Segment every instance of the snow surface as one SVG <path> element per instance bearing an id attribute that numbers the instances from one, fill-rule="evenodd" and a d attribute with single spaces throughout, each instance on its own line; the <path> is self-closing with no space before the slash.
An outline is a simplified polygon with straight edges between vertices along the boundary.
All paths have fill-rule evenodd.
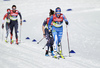
<path id="1" fill-rule="evenodd" d="M 26 20 L 26 22 L 23 22 L 23 24 L 21 28 L 21 37 L 22 43 L 17 46 L 16 44 L 11 45 L 10 43 L 6 43 L 4 42 L 6 31 L 4 31 L 3 38 L 3 42 L 2 39 L 2 28 L 0 31 L 0 68 L 100 68 L 100 27 L 100 4 L 100 0 L 14 0 L 6 1 L 0 0 L 0 20 L 2 23 L 2 19 L 5 13 L 7 8 L 12 8 L 10 7 L 14 4 L 17 5 L 17 8 L 21 13 L 23 17 L 23 20 Z M 62 10 L 62 12 L 67 18 L 70 23 L 70 24 L 68 27 L 69 36 L 70 46 L 71 50 L 73 50 L 77 53 L 73 54 L 72 53 L 70 58 L 68 52 L 67 37 L 66 32 L 66 28 L 65 23 L 63 28 L 64 28 L 62 41 L 63 55 L 64 55 L 66 59 L 55 59 L 51 57 L 46 57 L 44 56 L 45 52 L 46 51 L 42 49 L 45 44 L 46 44 L 46 40 L 45 39 L 39 44 L 35 43 L 37 42 L 32 42 L 33 39 L 35 39 L 38 41 L 43 37 L 42 34 L 42 24 L 43 22 L 49 14 L 49 9 L 51 9 L 55 10 L 56 7 L 60 6 Z M 19 41 L 20 39 L 20 24 L 19 26 Z M 25 38 L 30 36 L 30 40 L 26 40 Z M 72 11 L 65 11 L 68 9 L 72 9 Z M 13 38 L 15 41 L 15 36 Z M 2 25 L 1 23 L 0 26 Z"/>

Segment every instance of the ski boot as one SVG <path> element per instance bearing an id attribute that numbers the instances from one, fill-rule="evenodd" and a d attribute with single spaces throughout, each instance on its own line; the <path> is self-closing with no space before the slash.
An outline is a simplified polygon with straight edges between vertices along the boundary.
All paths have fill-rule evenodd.
<path id="1" fill-rule="evenodd" d="M 5 42 L 8 43 L 7 38 L 6 38 Z"/>
<path id="2" fill-rule="evenodd" d="M 50 55 L 46 54 L 44 55 L 48 57 Z"/>
<path id="3" fill-rule="evenodd" d="M 61 47 L 59 43 L 58 47 L 58 51 L 60 55 L 62 54 Z"/>
<path id="4" fill-rule="evenodd" d="M 5 38 L 6 38 L 5 42 L 8 43 L 7 39 L 7 35 Z"/>
<path id="5" fill-rule="evenodd" d="M 58 58 L 57 55 L 57 51 L 55 51 L 55 53 L 54 58 Z"/>
<path id="6" fill-rule="evenodd" d="M 10 40 L 10 44 L 14 43 L 13 42 L 12 37 L 14 35 L 11 35 Z"/>
<path id="7" fill-rule="evenodd" d="M 59 53 L 61 56 L 62 52 L 61 49 Z"/>
<path id="8" fill-rule="evenodd" d="M 51 52 L 51 56 L 54 56 L 54 54 L 52 50 Z"/>
<path id="9" fill-rule="evenodd" d="M 11 38 L 10 43 L 11 44 L 14 42 Z"/>
<path id="10" fill-rule="evenodd" d="M 18 39 L 16 39 L 16 43 L 18 46 L 19 42 L 18 44 Z"/>
<path id="11" fill-rule="evenodd" d="M 48 54 L 48 50 L 46 50 L 45 56 L 50 56 Z"/>

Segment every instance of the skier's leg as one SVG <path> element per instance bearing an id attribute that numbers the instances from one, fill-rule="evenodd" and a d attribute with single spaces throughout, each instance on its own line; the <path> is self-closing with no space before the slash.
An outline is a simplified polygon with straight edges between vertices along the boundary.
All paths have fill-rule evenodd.
<path id="1" fill-rule="evenodd" d="M 11 33 L 10 40 L 11 45 L 13 42 L 12 38 L 13 36 L 13 28 L 14 26 L 12 21 L 10 21 L 10 35 Z"/>
<path id="2" fill-rule="evenodd" d="M 50 45 L 51 56 L 54 56 L 53 46 L 54 42 L 54 39 L 52 35 L 49 39 L 50 44 L 49 47 Z"/>
<path id="3" fill-rule="evenodd" d="M 57 32 L 53 32 L 52 35 L 53 33 L 54 43 L 54 51 L 57 51 L 58 40 L 57 36 Z"/>
<path id="4" fill-rule="evenodd" d="M 10 26 L 10 34 L 11 34 L 10 38 L 12 41 L 13 31 L 13 23 L 11 21 Z"/>
<path id="5" fill-rule="evenodd" d="M 56 31 L 52 31 L 53 36 L 54 40 L 54 45 L 53 43 L 54 47 L 54 52 L 55 56 L 54 56 L 56 59 L 57 55 L 57 47 L 58 43 L 57 32 Z"/>
<path id="6" fill-rule="evenodd" d="M 16 44 L 18 44 L 18 37 L 17 33 L 18 27 L 18 22 L 15 22 L 15 34 L 16 40 Z"/>
<path id="7" fill-rule="evenodd" d="M 5 38 L 6 38 L 5 42 L 7 42 L 8 32 L 8 23 L 6 23 L 6 34 Z"/>
<path id="8" fill-rule="evenodd" d="M 45 56 L 49 56 L 48 53 L 49 49 L 49 45 L 47 43 L 46 45 L 46 51 Z"/>
<path id="9" fill-rule="evenodd" d="M 48 33 L 48 29 L 45 29 L 46 38 L 47 42 L 46 47 L 46 51 L 45 56 L 50 56 L 48 55 L 49 47 L 49 38 Z"/>
<path id="10" fill-rule="evenodd" d="M 58 52 L 62 51 L 61 50 L 61 45 L 60 45 L 62 37 L 63 32 L 61 31 L 59 31 L 58 34 Z"/>
<path id="11" fill-rule="evenodd" d="M 6 40 L 7 40 L 9 33 L 9 23 L 6 23 Z"/>

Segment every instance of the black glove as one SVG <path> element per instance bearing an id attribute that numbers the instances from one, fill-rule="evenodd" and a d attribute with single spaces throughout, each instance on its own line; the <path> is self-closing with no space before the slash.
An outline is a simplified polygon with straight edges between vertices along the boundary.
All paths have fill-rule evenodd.
<path id="1" fill-rule="evenodd" d="M 4 24 L 2 24 L 2 30 L 4 28 Z"/>
<path id="2" fill-rule="evenodd" d="M 42 34 L 45 35 L 47 34 Z"/>
<path id="3" fill-rule="evenodd" d="M 22 21 L 20 21 L 20 25 L 22 25 Z"/>
<path id="4" fill-rule="evenodd" d="M 51 33 L 53 32 L 49 32 L 49 35 L 53 34 Z"/>
<path id="5" fill-rule="evenodd" d="M 49 37 L 52 37 L 52 32 L 49 32 Z"/>
<path id="6" fill-rule="evenodd" d="M 68 25 L 68 21 L 64 22 L 67 24 L 65 25 Z"/>
<path id="7" fill-rule="evenodd" d="M 47 34 L 43 34 L 44 38 L 46 35 Z"/>

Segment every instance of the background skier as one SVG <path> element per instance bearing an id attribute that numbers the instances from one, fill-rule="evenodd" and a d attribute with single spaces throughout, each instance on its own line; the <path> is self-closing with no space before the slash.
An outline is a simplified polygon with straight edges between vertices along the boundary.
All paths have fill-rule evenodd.
<path id="1" fill-rule="evenodd" d="M 10 17 L 8 17 L 8 13 L 10 10 L 8 7 L 7 11 L 8 12 L 4 15 L 2 25 L 2 30 L 4 27 L 4 23 L 6 18 L 6 38 L 5 42 L 9 42 L 7 40 L 9 32 L 9 29 Z"/>
<path id="2" fill-rule="evenodd" d="M 46 47 L 46 51 L 45 56 L 50 56 L 48 55 L 49 49 L 50 46 L 51 50 L 51 55 L 54 56 L 53 51 L 53 42 L 54 42 L 52 34 L 49 35 L 48 27 L 48 23 L 50 19 L 50 17 L 47 17 L 45 21 L 44 21 L 42 26 L 43 34 L 43 38 L 44 36 L 47 40 Z M 54 13 L 54 11 L 50 9 L 49 16 L 52 16 Z"/>

